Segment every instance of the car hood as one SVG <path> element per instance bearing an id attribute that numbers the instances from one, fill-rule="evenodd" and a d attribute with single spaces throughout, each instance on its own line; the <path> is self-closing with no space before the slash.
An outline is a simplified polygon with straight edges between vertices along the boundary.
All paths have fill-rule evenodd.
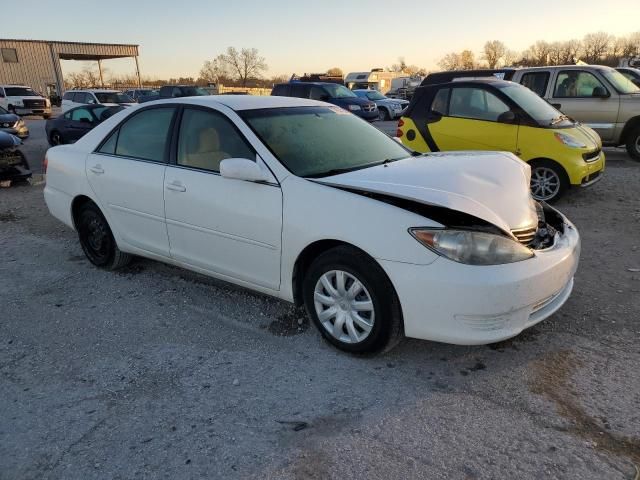
<path id="1" fill-rule="evenodd" d="M 7 123 L 11 126 L 12 126 L 21 118 L 17 115 L 13 114 L 0 114 L 0 126 Z"/>
<path id="2" fill-rule="evenodd" d="M 4 132 L 0 132 L 0 149 L 13 149 L 17 146 L 23 142 L 19 138 L 11 134 Z"/>
<path id="3" fill-rule="evenodd" d="M 512 154 L 504 152 L 488 152 L 466 151 L 428 154 L 373 167 L 319 179 L 318 183 L 388 195 L 429 205 L 435 205 L 470 214 L 492 224 L 509 234 L 513 230 L 535 226 L 538 220 L 535 205 L 530 194 L 530 167 Z"/>
<path id="4" fill-rule="evenodd" d="M 358 97 L 344 97 L 338 98 L 337 97 L 329 100 L 338 104 L 349 105 L 360 105 L 360 106 L 369 104 L 373 104 L 374 102 L 367 99 L 362 98 Z"/>

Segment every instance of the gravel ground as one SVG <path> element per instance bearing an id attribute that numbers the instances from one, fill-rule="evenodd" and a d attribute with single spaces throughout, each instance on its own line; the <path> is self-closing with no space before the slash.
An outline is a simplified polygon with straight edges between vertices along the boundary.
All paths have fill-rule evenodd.
<path id="1" fill-rule="evenodd" d="M 100 272 L 85 260 L 74 233 L 49 216 L 42 198 L 42 186 L 18 186 L 0 190 L 0 302 L 0 479 L 154 479 L 226 478 L 320 479 L 331 478 L 406 479 L 633 479 L 640 464 L 640 225 L 640 165 L 611 150 L 605 179 L 592 188 L 573 192 L 558 206 L 576 223 L 583 236 L 582 260 L 572 297 L 559 313 L 511 341 L 491 346 L 461 347 L 407 339 L 387 355 L 356 359 L 327 346 L 301 313 L 288 304 L 157 262 L 140 259 L 121 273 Z M 41 155 L 42 122 L 32 121 L 31 155 Z"/>

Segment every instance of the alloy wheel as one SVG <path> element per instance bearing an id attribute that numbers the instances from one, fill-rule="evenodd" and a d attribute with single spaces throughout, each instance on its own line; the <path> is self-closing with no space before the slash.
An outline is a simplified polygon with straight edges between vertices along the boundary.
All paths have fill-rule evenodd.
<path id="1" fill-rule="evenodd" d="M 51 135 L 51 142 L 54 146 L 63 144 L 62 143 L 62 138 L 59 132 L 53 132 Z"/>
<path id="2" fill-rule="evenodd" d="M 340 270 L 332 270 L 323 274 L 317 281 L 314 291 L 314 304 L 316 313 L 320 322 L 329 334 L 341 342 L 353 344 L 361 342 L 367 338 L 371 332 L 375 321 L 375 311 L 371 296 L 363 283 L 350 273 Z"/>
<path id="3" fill-rule="evenodd" d="M 561 186 L 561 180 L 557 172 L 552 169 L 547 167 L 540 166 L 533 169 L 530 184 L 532 193 L 535 199 L 545 201 L 552 199 L 560 192 Z"/>

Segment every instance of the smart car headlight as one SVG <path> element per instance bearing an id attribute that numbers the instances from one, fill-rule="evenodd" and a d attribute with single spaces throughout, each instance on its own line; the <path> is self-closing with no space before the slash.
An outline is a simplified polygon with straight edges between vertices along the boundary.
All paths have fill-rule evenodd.
<path id="1" fill-rule="evenodd" d="M 506 237 L 483 232 L 451 229 L 438 229 L 414 228 L 409 230 L 412 236 L 422 244 L 436 253 L 456 262 L 471 265 L 495 265 L 513 263 L 531 258 L 535 255 L 530 249 L 518 242 Z"/>
<path id="2" fill-rule="evenodd" d="M 576 138 L 564 133 L 559 132 L 555 132 L 554 134 L 557 140 L 569 147 L 574 148 L 586 148 L 585 144 Z"/>

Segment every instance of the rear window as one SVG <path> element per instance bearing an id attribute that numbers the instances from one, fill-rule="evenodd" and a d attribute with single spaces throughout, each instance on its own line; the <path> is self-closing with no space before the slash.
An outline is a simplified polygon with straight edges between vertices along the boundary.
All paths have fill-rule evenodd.
<path id="1" fill-rule="evenodd" d="M 520 83 L 524 86 L 528 88 L 541 97 L 544 97 L 547 89 L 548 81 L 550 76 L 550 72 L 530 72 L 523 75 Z"/>
<path id="2" fill-rule="evenodd" d="M 73 97 L 74 93 L 72 92 L 66 92 L 63 97 L 64 100 L 73 100 Z"/>

